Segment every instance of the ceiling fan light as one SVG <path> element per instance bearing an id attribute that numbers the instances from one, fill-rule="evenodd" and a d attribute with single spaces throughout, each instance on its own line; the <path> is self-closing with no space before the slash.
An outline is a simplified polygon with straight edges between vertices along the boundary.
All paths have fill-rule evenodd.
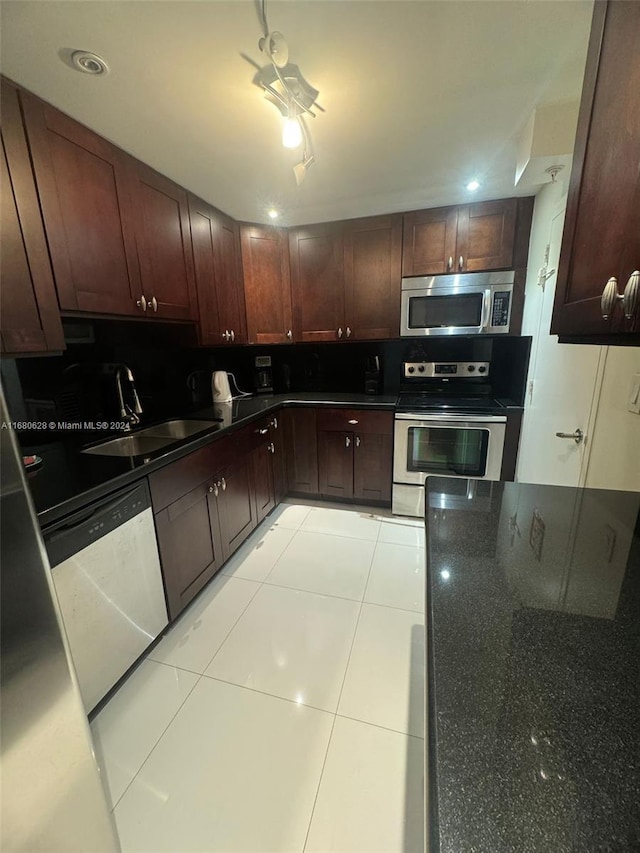
<path id="1" fill-rule="evenodd" d="M 308 155 L 299 163 L 294 166 L 293 169 L 297 185 L 300 186 L 306 176 L 307 169 L 314 163 L 314 155 Z"/>
<path id="2" fill-rule="evenodd" d="M 297 148 L 302 142 L 302 131 L 298 119 L 289 117 L 284 122 L 282 134 L 282 143 L 285 148 Z"/>

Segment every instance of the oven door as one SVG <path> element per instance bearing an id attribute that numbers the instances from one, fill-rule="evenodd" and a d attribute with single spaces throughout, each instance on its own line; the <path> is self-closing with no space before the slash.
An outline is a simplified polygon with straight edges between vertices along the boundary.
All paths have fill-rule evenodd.
<path id="1" fill-rule="evenodd" d="M 394 483 L 422 485 L 428 475 L 500 480 L 506 423 L 506 416 L 432 415 L 421 415 L 397 413 L 395 417 L 394 456 Z"/>

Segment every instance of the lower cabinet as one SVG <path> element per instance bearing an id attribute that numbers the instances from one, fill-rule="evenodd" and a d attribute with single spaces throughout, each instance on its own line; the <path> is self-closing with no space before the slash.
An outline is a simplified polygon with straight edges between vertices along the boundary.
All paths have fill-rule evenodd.
<path id="1" fill-rule="evenodd" d="M 170 618 L 174 619 L 213 576 L 257 525 L 250 458 L 241 434 L 220 440 L 149 476 L 164 581 Z"/>
<path id="2" fill-rule="evenodd" d="M 270 421 L 263 421 L 246 429 L 251 431 L 250 438 L 255 510 L 257 523 L 260 523 L 275 506 L 274 478 L 273 474 L 271 432 Z"/>
<path id="3" fill-rule="evenodd" d="M 388 503 L 391 497 L 393 438 L 393 416 L 391 412 L 368 411 L 341 409 L 319 409 L 317 417 L 318 443 L 319 492 L 321 496 L 363 500 L 370 502 Z"/>
<path id="4" fill-rule="evenodd" d="M 318 454 L 317 443 L 316 410 L 312 408 L 288 408 L 281 412 L 284 431 L 284 441 L 286 468 L 287 492 L 318 495 L 319 491 L 318 484 Z"/>

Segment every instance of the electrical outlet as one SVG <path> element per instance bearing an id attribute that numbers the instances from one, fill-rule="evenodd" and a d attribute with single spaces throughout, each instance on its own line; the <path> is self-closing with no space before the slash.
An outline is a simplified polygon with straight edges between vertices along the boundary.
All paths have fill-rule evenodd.
<path id="1" fill-rule="evenodd" d="M 628 411 L 636 414 L 640 414 L 640 373 L 633 374 L 628 403 Z"/>

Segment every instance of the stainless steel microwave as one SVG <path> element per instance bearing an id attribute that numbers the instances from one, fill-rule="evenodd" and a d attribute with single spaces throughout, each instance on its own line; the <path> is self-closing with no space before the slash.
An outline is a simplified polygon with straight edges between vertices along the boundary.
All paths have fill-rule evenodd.
<path id="1" fill-rule="evenodd" d="M 514 271 L 444 275 L 402 278 L 401 321 L 401 337 L 449 335 L 503 334 L 509 332 L 513 295 Z"/>

